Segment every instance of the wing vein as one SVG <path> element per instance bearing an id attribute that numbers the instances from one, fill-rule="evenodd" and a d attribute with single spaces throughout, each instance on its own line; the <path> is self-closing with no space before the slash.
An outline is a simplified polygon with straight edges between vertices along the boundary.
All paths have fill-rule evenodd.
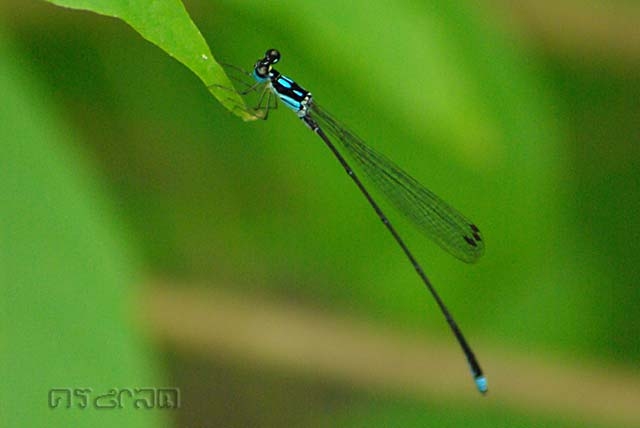
<path id="1" fill-rule="evenodd" d="M 481 233 L 475 225 L 464 216 L 400 168 L 392 161 L 366 144 L 357 136 L 346 128 L 314 102 L 309 113 L 323 130 L 337 139 L 348 156 L 356 162 L 377 190 L 422 233 L 433 240 L 442 248 L 464 262 L 473 263 L 484 253 L 484 244 Z"/>

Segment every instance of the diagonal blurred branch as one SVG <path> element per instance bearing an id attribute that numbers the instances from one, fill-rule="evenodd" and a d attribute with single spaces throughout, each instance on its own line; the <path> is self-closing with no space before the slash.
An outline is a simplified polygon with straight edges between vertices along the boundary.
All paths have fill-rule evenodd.
<path id="1" fill-rule="evenodd" d="M 535 43 L 543 44 L 547 49 L 561 53 L 599 59 L 608 58 L 639 63 L 640 59 L 640 20 L 640 3 L 631 1 L 593 0 L 589 1 L 579 0 L 523 0 L 515 2 L 506 0 L 487 0 L 484 5 L 492 10 L 494 14 L 501 17 L 506 27 L 515 32 L 524 34 Z M 42 8 L 34 7 L 37 3 L 31 3 L 18 0 L 0 0 L 0 9 L 11 18 L 8 22 L 12 25 L 18 25 L 39 19 Z M 52 20 L 48 25 L 66 25 Z"/>
<path id="2" fill-rule="evenodd" d="M 536 353 L 508 352 L 475 343 L 488 377 L 490 389 L 489 399 L 478 396 L 468 376 L 463 357 L 453 340 L 446 344 L 406 335 L 379 326 L 333 316 L 319 311 L 254 296 L 234 294 L 218 289 L 202 289 L 154 284 L 141 299 L 145 323 L 155 338 L 179 349 L 198 352 L 216 359 L 229 360 L 243 359 L 258 366 L 275 366 L 307 376 L 319 376 L 362 387 L 388 391 L 420 398 L 464 400 L 466 405 L 486 405 L 505 406 L 529 413 L 552 414 L 592 423 L 602 422 L 610 426 L 638 426 L 640 422 L 640 377 L 629 370 L 611 367 L 589 367 L 577 358 L 572 360 L 571 366 L 551 361 Z"/>
<path id="3" fill-rule="evenodd" d="M 612 58 L 640 64 L 640 3 L 604 0 L 587 2 L 578 0 L 555 1 L 551 0 L 527 0 L 515 2 L 503 0 L 489 0 L 488 5 L 502 16 L 508 27 L 519 32 L 523 32 L 531 39 L 544 45 L 547 49 L 561 53 L 583 57 Z"/>

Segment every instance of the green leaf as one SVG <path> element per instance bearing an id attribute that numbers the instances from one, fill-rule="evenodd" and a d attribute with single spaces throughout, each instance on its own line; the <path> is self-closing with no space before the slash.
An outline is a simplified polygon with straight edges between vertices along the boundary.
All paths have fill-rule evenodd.
<path id="1" fill-rule="evenodd" d="M 144 38 L 156 45 L 194 72 L 202 81 L 213 95 L 229 110 L 244 120 L 254 120 L 255 116 L 249 114 L 244 101 L 236 91 L 220 64 L 216 62 L 207 44 L 199 30 L 189 16 L 182 3 L 177 0 L 45 0 L 51 3 L 64 7 L 91 11 L 103 15 L 114 17 L 122 20 L 128 24 Z"/>
<path id="2" fill-rule="evenodd" d="M 114 388 L 139 388 L 165 385 L 158 375 L 152 351 L 133 326 L 135 297 L 138 290 L 140 263 L 130 249 L 101 186 L 91 172 L 91 166 L 77 150 L 81 145 L 71 137 L 73 126 L 57 118 L 55 105 L 33 77 L 33 71 L 0 34 L 0 91 L 9 108 L 0 109 L 0 234 L 0 338 L 3 350 L 0 360 L 0 400 L 5 411 L 0 412 L 0 427 L 117 427 L 138 428 L 165 426 L 165 414 L 136 411 L 125 394 L 122 408 L 104 412 L 96 408 L 92 400 Z M 49 393 L 53 388 L 92 389 L 88 408 L 80 408 L 74 395 L 72 408 L 48 406 Z"/>

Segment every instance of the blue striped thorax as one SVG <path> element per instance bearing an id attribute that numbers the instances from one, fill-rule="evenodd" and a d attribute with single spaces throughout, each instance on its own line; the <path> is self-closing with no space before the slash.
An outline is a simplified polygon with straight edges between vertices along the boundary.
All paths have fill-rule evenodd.
<path id="1" fill-rule="evenodd" d="M 265 57 L 256 62 L 252 75 L 255 80 L 260 83 L 268 82 L 272 91 L 284 104 L 295 112 L 301 118 L 306 116 L 312 97 L 311 93 L 300 86 L 293 80 L 281 74 L 271 66 L 279 61 L 280 57 L 280 53 L 275 49 L 271 49 L 266 52 Z"/>

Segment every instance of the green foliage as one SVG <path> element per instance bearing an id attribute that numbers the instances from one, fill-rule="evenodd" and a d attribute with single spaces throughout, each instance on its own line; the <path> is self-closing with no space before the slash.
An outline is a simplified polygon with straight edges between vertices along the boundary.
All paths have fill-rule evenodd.
<path id="1" fill-rule="evenodd" d="M 204 90 L 203 83 L 228 110 L 250 119 L 204 39 L 215 45 L 215 57 L 248 69 L 267 48 L 277 47 L 284 55 L 278 69 L 312 91 L 316 100 L 357 133 L 478 224 L 486 239 L 486 253 L 477 265 L 467 267 L 424 240 L 396 216 L 392 216 L 476 350 L 493 389 L 492 374 L 499 371 L 481 344 L 518 349 L 540 360 L 551 353 L 569 358 L 638 361 L 640 347 L 637 275 L 638 219 L 637 119 L 638 75 L 615 81 L 601 71 L 536 54 L 503 31 L 490 11 L 456 1 L 341 2 L 266 1 L 192 1 L 187 4 L 198 28 L 179 1 L 56 0 L 49 3 L 119 18 L 194 73 L 197 77 L 112 19 L 72 13 L 44 4 L 33 7 L 39 19 L 6 21 L 16 44 L 10 48 L 0 40 L 0 87 L 4 107 L 0 112 L 0 204 L 3 233 L 1 260 L 3 297 L 2 330 L 12 353 L 4 356 L 2 402 L 17 410 L 3 426 L 149 426 L 159 421 L 157 413 L 106 412 L 83 417 L 44 408 L 47 387 L 71 385 L 100 389 L 157 383 L 156 362 L 127 319 L 141 271 L 216 284 L 233 284 L 233 292 L 273 293 L 294 299 L 302 306 L 365 316 L 389 327 L 439 336 L 453 343 L 437 309 L 382 226 L 323 145 L 285 108 L 272 112 L 269 121 L 247 124 L 232 119 Z M 368 402 L 359 410 L 337 416 L 351 426 L 400 421 L 404 426 L 445 425 L 537 425 L 507 413 L 480 415 L 456 408 L 430 412 Z M 278 400 L 285 409 L 295 398 L 286 386 Z M 469 380 L 461 355 L 456 376 Z"/>
<path id="2" fill-rule="evenodd" d="M 106 202 L 103 189 L 76 147 L 71 125 L 60 117 L 54 104 L 42 87 L 30 77 L 32 70 L 0 34 L 0 88 L 6 108 L 0 109 L 0 166 L 0 269 L 1 273 L 0 292 L 2 309 L 0 314 L 3 354 L 0 366 L 2 412 L 0 422 L 3 427 L 157 427 L 162 421 L 159 412 L 135 412 L 131 407 L 117 411 L 84 411 L 77 407 L 51 409 L 48 405 L 48 392 L 54 388 L 93 388 L 94 396 L 107 393 L 111 388 L 135 388 L 164 384 L 153 368 L 157 362 L 132 326 L 135 293 L 139 279 L 139 264 L 121 233 L 121 225 L 114 221 L 113 208 Z"/>
<path id="3" fill-rule="evenodd" d="M 177 0 L 139 0 L 135 1 L 125 0 L 45 0 L 57 5 L 70 8 L 86 10 L 120 19 L 127 23 L 143 37 L 156 45 L 187 67 L 196 74 L 209 89 L 214 96 L 232 112 L 245 120 L 252 120 L 255 118 L 247 113 L 243 100 L 235 91 L 231 90 L 233 86 L 221 67 L 215 60 L 206 42 L 198 29 L 190 18 L 181 1 Z"/>

